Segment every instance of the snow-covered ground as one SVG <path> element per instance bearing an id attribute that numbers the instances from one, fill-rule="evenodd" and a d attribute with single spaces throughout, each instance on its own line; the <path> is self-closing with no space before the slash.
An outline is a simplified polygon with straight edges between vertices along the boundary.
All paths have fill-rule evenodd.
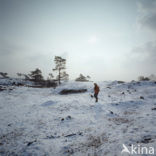
<path id="1" fill-rule="evenodd" d="M 93 91 L 93 83 L 89 82 L 71 82 L 65 83 L 55 89 L 49 88 L 38 88 L 16 87 L 12 90 L 8 89 L 0 92 L 0 155 L 5 156 L 62 156 L 112 156 L 120 156 L 123 148 L 122 145 L 124 144 L 129 148 L 132 144 L 149 147 L 151 146 L 155 148 L 155 156 L 156 154 L 156 82 L 135 82 L 118 84 L 117 82 L 99 82 L 100 89 L 99 98 L 99 102 L 95 104 L 95 99 L 90 97 Z M 85 93 L 63 95 L 59 95 L 59 92 L 63 89 L 86 89 L 89 90 Z"/>
<path id="2" fill-rule="evenodd" d="M 26 80 L 18 78 L 0 78 L 0 85 L 6 86 L 11 85 L 19 85 L 17 84 L 26 85 L 33 85 L 35 84 L 31 81 Z"/>

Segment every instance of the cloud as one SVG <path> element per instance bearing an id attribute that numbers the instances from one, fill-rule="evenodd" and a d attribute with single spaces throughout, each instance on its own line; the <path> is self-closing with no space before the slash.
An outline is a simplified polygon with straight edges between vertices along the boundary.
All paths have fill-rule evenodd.
<path id="1" fill-rule="evenodd" d="M 126 71 L 124 72 L 128 72 L 127 75 L 129 74 L 129 76 L 134 75 L 136 76 L 137 74 L 138 76 L 141 75 L 148 76 L 152 74 L 156 74 L 156 67 L 155 69 L 156 63 L 156 41 L 149 41 L 151 42 L 146 42 L 146 43 L 139 46 L 137 46 L 130 51 L 127 55 L 125 59 L 125 61 L 124 65 Z"/>
<path id="2" fill-rule="evenodd" d="M 53 53 L 49 50 L 44 50 L 37 48 L 20 44 L 7 42 L 3 40 L 0 44 L 0 71 L 5 72 L 7 72 L 13 76 L 18 72 L 27 73 L 32 70 L 38 67 L 44 70 L 44 74 L 47 71 L 51 70 L 53 63 L 52 59 Z"/>
<path id="3" fill-rule="evenodd" d="M 152 12 L 156 12 L 155 8 L 156 6 L 156 1 L 154 0 L 142 0 L 137 3 L 139 12 L 150 12 L 148 11 Z"/>
<path id="4" fill-rule="evenodd" d="M 146 42 L 146 43 L 140 46 L 138 46 L 132 49 L 132 51 L 131 51 L 134 57 L 139 57 L 140 60 L 144 61 L 148 61 L 152 63 L 154 63 L 152 62 L 156 63 L 156 41 L 149 41 L 151 42 Z"/>
<path id="5" fill-rule="evenodd" d="M 128 53 L 125 56 L 123 64 L 124 72 L 126 76 L 132 79 L 135 77 L 142 75 L 144 76 L 148 76 L 152 74 L 156 74 L 156 67 L 155 69 L 156 63 L 156 41 L 151 41 L 135 47 Z"/>
<path id="6" fill-rule="evenodd" d="M 154 0 L 144 0 L 140 1 L 137 3 L 138 9 L 139 14 L 137 22 L 138 22 L 139 27 L 143 28 L 147 28 L 152 31 L 156 32 L 156 1 Z"/>
<path id="7" fill-rule="evenodd" d="M 140 0 L 142 1 L 138 1 L 137 5 L 138 7 L 138 17 L 137 21 L 140 27 L 141 28 L 145 28 L 151 31 L 153 34 L 155 34 L 156 33 L 156 0 Z M 143 64 L 146 66 L 154 67 L 152 66 L 155 65 L 156 65 L 156 39 L 155 35 L 154 36 L 154 40 L 152 41 L 145 42 L 145 43 L 132 49 L 131 53 L 131 57 L 134 59 L 136 59 L 138 63 Z M 151 35 L 153 36 L 152 33 Z"/>
<path id="8" fill-rule="evenodd" d="M 156 31 L 156 13 L 152 14 L 151 14 L 141 17 L 139 20 L 140 26 L 143 27 L 147 28 L 153 31 Z"/>
<path id="9" fill-rule="evenodd" d="M 21 46 L 11 43 L 7 42 L 3 40 L 0 40 L 0 53 L 1 57 L 5 56 L 10 57 L 8 56 L 13 56 L 24 50 L 25 48 Z"/>
<path id="10" fill-rule="evenodd" d="M 156 67 L 155 69 L 156 63 L 156 39 L 155 35 L 156 31 L 156 1 L 154 0 L 139 0 L 137 4 L 138 9 L 137 24 L 142 31 L 141 32 L 147 34 L 144 32 L 148 32 L 149 33 L 151 37 L 150 42 L 148 36 L 145 42 L 138 45 L 137 45 L 126 55 L 125 62 L 125 69 L 131 72 L 131 74 L 138 75 L 144 75 L 148 76 L 153 73 L 154 75 L 156 72 Z M 150 31 L 145 31 L 148 30 Z"/>

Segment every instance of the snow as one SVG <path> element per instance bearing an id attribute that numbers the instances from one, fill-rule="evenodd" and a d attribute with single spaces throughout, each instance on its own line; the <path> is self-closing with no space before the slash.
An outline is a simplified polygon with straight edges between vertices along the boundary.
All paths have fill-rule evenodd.
<path id="1" fill-rule="evenodd" d="M 50 106 L 57 103 L 54 101 L 50 101 L 52 100 L 46 102 L 42 104 L 40 104 L 44 107 Z"/>
<path id="2" fill-rule="evenodd" d="M 111 82 L 97 82 L 100 87 L 99 102 L 95 104 L 95 99 L 90 97 L 93 92 L 93 82 L 75 82 L 73 81 L 64 83 L 55 89 L 51 88 L 40 88 L 16 87 L 12 90 L 5 90 L 0 92 L 0 155 L 4 156 L 8 155 L 12 156 L 16 155 L 25 156 L 33 155 L 42 156 L 44 155 L 49 156 L 66 156 L 70 155 L 75 156 L 92 156 L 96 155 L 101 156 L 110 156 L 121 155 L 122 148 L 122 144 L 126 144 L 128 148 L 132 144 L 138 145 L 137 143 L 144 146 L 151 146 L 156 148 L 156 110 L 151 110 L 156 107 L 156 83 L 151 81 L 141 82 L 132 82 L 119 84 L 117 81 Z M 88 89 L 86 93 L 59 95 L 59 92 L 64 89 Z M 144 144 L 142 140 L 147 137 L 150 138 L 148 143 Z M 7 86 L 7 80 L 3 80 Z M 141 100 L 140 96 L 145 97 Z"/>
<path id="3" fill-rule="evenodd" d="M 20 84 L 18 83 L 25 85 L 33 85 L 33 82 L 31 81 L 26 80 L 17 78 L 0 78 L 0 85 L 5 85 L 3 86 L 8 85 L 6 86 L 14 84 Z"/>

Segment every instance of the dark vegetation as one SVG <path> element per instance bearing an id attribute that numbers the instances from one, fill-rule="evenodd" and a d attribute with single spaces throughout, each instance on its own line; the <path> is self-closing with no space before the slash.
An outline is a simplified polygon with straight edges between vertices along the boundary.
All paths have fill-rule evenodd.
<path id="1" fill-rule="evenodd" d="M 156 81 L 156 76 L 153 74 L 151 74 L 151 75 L 147 77 L 141 76 L 138 77 L 138 81 L 150 81 L 151 80 Z"/>
<path id="2" fill-rule="evenodd" d="M 149 81 L 150 79 L 150 78 L 142 76 L 139 76 L 138 79 L 140 81 Z"/>
<path id="3" fill-rule="evenodd" d="M 6 88 L 2 86 L 0 86 L 0 91 L 2 91 L 6 90 Z"/>
<path id="4" fill-rule="evenodd" d="M 57 73 L 54 77 L 53 73 L 49 73 L 47 79 L 44 79 L 41 69 L 37 68 L 35 70 L 29 71 L 31 72 L 27 74 L 23 73 L 17 73 L 17 76 L 20 78 L 18 79 L 9 78 L 8 73 L 0 72 L 0 78 L 9 79 L 10 81 L 9 85 L 16 86 L 23 86 L 39 88 L 50 87 L 54 87 L 54 88 L 61 84 L 62 82 L 70 80 L 69 79 L 69 74 L 65 71 L 66 69 L 66 59 L 63 58 L 59 56 L 55 56 L 54 60 L 55 64 L 55 68 L 52 69 L 52 71 L 54 71 Z M 91 76 L 84 76 L 83 74 L 79 74 L 81 75 L 74 81 L 78 81 L 85 82 L 89 81 L 90 77 Z M 73 91 L 63 91 L 63 93 L 68 92 L 73 93 L 84 92 L 79 90 L 77 91 L 75 91 L 71 90 Z M 27 81 L 32 82 L 31 84 L 27 85 L 26 84 Z M 0 92 L 1 91 L 4 89 L 0 88 Z M 21 81 L 16 81 L 19 80 Z"/>
<path id="5" fill-rule="evenodd" d="M 8 73 L 0 72 L 0 76 L 4 78 L 9 78 L 8 75 Z"/>
<path id="6" fill-rule="evenodd" d="M 82 93 L 87 92 L 87 89 L 77 89 L 79 90 L 71 89 L 65 89 L 61 91 L 60 94 L 62 95 L 69 94 L 78 93 Z"/>
<path id="7" fill-rule="evenodd" d="M 91 76 L 86 76 L 86 77 L 82 74 L 80 74 L 78 78 L 75 79 L 75 81 L 85 82 L 89 81 L 90 77 Z"/>
<path id="8" fill-rule="evenodd" d="M 53 73 L 49 73 L 47 79 L 44 79 L 41 69 L 37 68 L 35 70 L 29 71 L 31 72 L 27 74 L 23 73 L 17 73 L 17 77 L 18 76 L 20 81 L 15 81 L 18 79 L 9 78 L 8 73 L 4 72 L 0 72 L 0 78 L 8 79 L 12 80 L 9 84 L 9 85 L 16 86 L 24 86 L 33 87 L 37 88 L 37 87 L 41 88 L 48 87 L 54 87 L 54 88 L 61 84 L 61 83 L 69 80 L 69 75 L 66 71 L 66 59 L 63 58 L 59 56 L 55 56 L 54 60 L 55 64 L 55 68 L 54 68 L 51 70 L 56 72 L 56 73 L 55 77 Z M 140 83 L 140 81 L 147 81 L 154 80 L 156 84 L 156 76 L 153 74 L 147 77 L 141 76 L 138 77 L 138 82 L 136 83 Z M 85 76 L 82 74 L 80 74 L 75 80 L 75 81 L 80 82 L 86 82 L 90 81 L 91 77 L 89 76 Z M 59 93 L 62 94 L 81 93 L 87 91 L 84 89 L 82 90 L 63 90 Z M 125 83 L 124 81 L 118 81 L 116 82 L 120 84 Z M 26 84 L 27 81 L 32 82 L 31 84 L 27 85 Z M 5 90 L 1 86 L 0 91 Z M 108 86 L 107 88 L 111 89 L 112 88 Z M 134 80 L 131 82 L 135 82 Z M 143 99 L 142 97 L 141 99 Z"/>
<path id="9" fill-rule="evenodd" d="M 124 81 L 116 81 L 120 84 L 125 83 Z"/>
<path id="10" fill-rule="evenodd" d="M 55 56 L 55 60 L 54 58 L 55 64 L 55 69 L 54 67 L 53 71 L 58 71 L 58 75 L 56 76 L 56 80 L 58 80 L 58 83 L 61 84 L 61 80 L 63 80 L 67 81 L 69 79 L 69 75 L 64 71 L 66 68 L 66 59 L 63 59 L 63 58 L 59 56 Z"/>

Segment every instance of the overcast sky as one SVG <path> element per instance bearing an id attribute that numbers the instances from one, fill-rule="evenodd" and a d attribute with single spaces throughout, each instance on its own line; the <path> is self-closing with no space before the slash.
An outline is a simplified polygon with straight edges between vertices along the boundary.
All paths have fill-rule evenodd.
<path id="1" fill-rule="evenodd" d="M 134 79 L 141 75 L 147 76 L 156 73 L 156 0 L 0 0 L 0 72 L 9 72 L 9 75 L 14 76 L 17 72 L 26 73 L 36 68 L 40 68 L 46 78 L 49 72 L 52 72 L 52 68 L 54 68 L 54 64 L 53 60 L 55 55 L 61 56 L 67 59 L 67 71 L 70 75 L 70 79 L 74 79 L 81 73 L 85 75 L 90 75 L 94 81 L 109 80 L 124 80 L 128 81 Z"/>

